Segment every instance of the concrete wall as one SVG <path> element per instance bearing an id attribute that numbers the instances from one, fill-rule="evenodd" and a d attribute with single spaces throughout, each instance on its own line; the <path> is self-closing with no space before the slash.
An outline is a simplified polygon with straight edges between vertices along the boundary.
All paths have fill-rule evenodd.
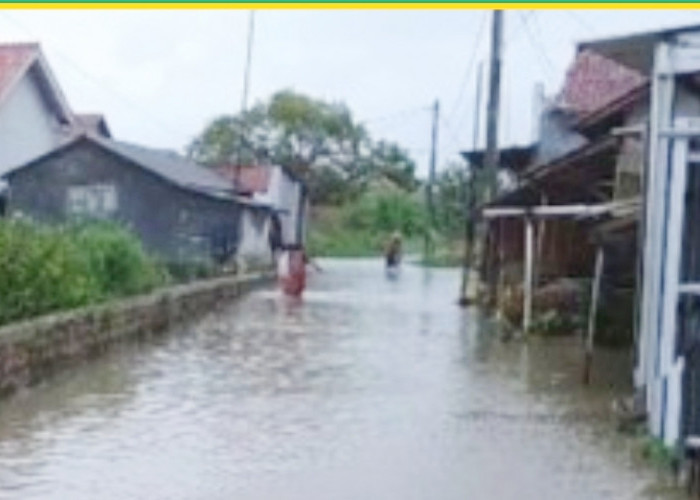
<path id="1" fill-rule="evenodd" d="M 26 168 L 13 172 L 9 177 L 8 214 L 20 214 L 47 223 L 63 222 L 73 218 L 68 210 L 68 193 L 71 187 L 98 184 L 114 186 L 116 193 L 116 210 L 106 218 L 120 222 L 136 233 L 148 249 L 168 261 L 183 262 L 215 260 L 223 261 L 233 257 L 238 246 L 241 205 L 229 200 L 221 200 L 178 187 L 89 141 L 79 141 L 62 151 L 42 159 Z"/>
<path id="2" fill-rule="evenodd" d="M 272 257 L 269 240 L 270 222 L 270 218 L 268 213 L 257 210 L 242 209 L 240 244 L 238 250 L 238 256 L 239 264 L 243 270 L 250 269 L 259 269 L 272 266 Z"/>
<path id="3" fill-rule="evenodd" d="M 50 110 L 41 96 L 39 89 L 31 71 L 28 71 L 0 107 L 0 175 L 12 167 L 18 166 L 54 148 L 64 136 L 57 118 Z"/>
<path id="4" fill-rule="evenodd" d="M 60 368 L 73 365 L 79 361 L 99 354 L 117 342 L 147 334 L 163 331 L 172 325 L 191 320 L 209 311 L 218 304 L 238 296 L 251 288 L 268 280 L 270 276 L 263 274 L 235 277 L 228 277 L 191 283 L 160 290 L 151 294 L 41 317 L 33 320 L 13 324 L 0 328 L 0 395 L 6 395 L 40 380 Z"/>
<path id="5" fill-rule="evenodd" d="M 303 242 L 303 234 L 299 235 L 300 217 L 304 218 L 304 214 L 300 213 L 300 199 L 303 193 L 303 189 L 301 183 L 291 176 L 286 170 L 279 166 L 273 166 L 269 184 L 268 191 L 262 195 L 256 197 L 257 200 L 272 204 L 277 209 L 282 211 L 279 216 L 282 228 L 282 240 L 285 245 L 298 244 Z"/>

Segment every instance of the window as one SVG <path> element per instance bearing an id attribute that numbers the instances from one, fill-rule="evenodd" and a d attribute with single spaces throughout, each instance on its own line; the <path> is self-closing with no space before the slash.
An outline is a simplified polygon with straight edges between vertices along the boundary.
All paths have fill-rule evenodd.
<path id="1" fill-rule="evenodd" d="M 117 208 L 117 195 L 115 186 L 110 184 L 94 184 L 90 185 L 74 186 L 69 188 L 67 200 L 67 212 L 72 215 L 96 217 L 105 217 L 114 213 Z"/>

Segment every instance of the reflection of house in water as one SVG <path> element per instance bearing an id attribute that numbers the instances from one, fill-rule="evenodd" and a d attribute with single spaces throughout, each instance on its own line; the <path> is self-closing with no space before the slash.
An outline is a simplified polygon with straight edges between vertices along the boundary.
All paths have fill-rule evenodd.
<path id="1" fill-rule="evenodd" d="M 635 333 L 636 366 L 634 379 L 647 411 L 650 431 L 670 445 L 680 444 L 684 435 L 700 433 L 700 299 L 700 235 L 695 223 L 700 215 L 700 177 L 695 166 L 700 160 L 696 149 L 700 144 L 700 26 L 581 43 L 561 91 L 542 113 L 539 138 L 528 157 L 516 166 L 518 185 L 481 211 L 488 221 L 488 262 L 484 277 L 495 277 L 503 289 L 523 282 L 523 316 L 526 327 L 530 319 L 532 290 L 565 276 L 589 279 L 594 275 L 596 255 L 600 256 L 602 284 L 598 326 L 617 340 Z"/>

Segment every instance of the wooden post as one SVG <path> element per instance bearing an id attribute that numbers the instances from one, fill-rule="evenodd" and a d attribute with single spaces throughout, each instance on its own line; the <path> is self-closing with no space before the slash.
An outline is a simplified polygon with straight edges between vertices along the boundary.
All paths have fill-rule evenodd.
<path id="1" fill-rule="evenodd" d="M 475 263 L 475 242 L 474 240 L 476 196 L 476 165 L 469 165 L 467 184 L 469 189 L 465 185 L 465 205 L 464 250 L 462 268 L 462 276 L 459 299 L 459 304 L 463 306 L 469 305 L 471 301 L 474 297 L 469 297 L 469 274 L 474 275 Z M 475 152 L 478 147 L 478 142 L 480 126 L 481 88 L 483 64 L 480 62 L 477 73 L 474 112 L 473 139 L 472 147 Z"/>
<path id="2" fill-rule="evenodd" d="M 540 218 L 537 229 L 536 260 L 534 274 L 534 287 L 537 288 L 541 281 L 542 270 L 541 267 L 543 260 L 543 254 L 545 246 L 546 218 Z M 548 204 L 548 199 L 545 194 L 541 194 L 540 201 L 540 205 L 544 206 Z"/>
<path id="3" fill-rule="evenodd" d="M 585 345 L 585 351 L 583 375 L 583 383 L 588 385 L 590 382 L 594 344 L 594 340 L 598 307 L 601 281 L 603 273 L 604 261 L 604 248 L 599 244 L 596 253 L 594 276 L 591 291 L 591 302 L 589 308 L 587 335 Z"/>
<path id="4" fill-rule="evenodd" d="M 489 80 L 486 119 L 486 146 L 484 162 L 484 168 L 486 181 L 485 185 L 484 202 L 488 203 L 497 196 L 499 155 L 498 144 L 498 126 L 500 106 L 500 85 L 503 27 L 503 12 L 499 10 L 493 10 L 493 17 L 491 39 L 491 48 L 489 72 Z M 494 300 L 496 284 L 494 274 L 489 274 L 487 285 L 487 302 Z M 481 224 L 483 233 L 481 237 L 484 243 L 482 248 L 486 248 L 485 244 L 488 232 L 488 224 Z M 485 268 L 490 256 L 485 253 L 481 256 Z"/>
<path id="5" fill-rule="evenodd" d="M 522 324 L 523 334 L 527 334 L 531 327 L 532 315 L 533 276 L 534 266 L 534 230 L 532 217 L 528 216 L 524 218 L 525 228 L 525 238 L 524 242 L 525 248 L 525 263 L 523 289 L 523 311 Z"/>

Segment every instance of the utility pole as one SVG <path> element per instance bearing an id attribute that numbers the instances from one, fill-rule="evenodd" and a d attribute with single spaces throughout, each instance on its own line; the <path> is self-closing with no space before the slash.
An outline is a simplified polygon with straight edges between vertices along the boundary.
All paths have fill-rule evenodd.
<path id="1" fill-rule="evenodd" d="M 433 192 L 436 172 L 437 152 L 439 117 L 439 101 L 435 100 L 433 107 L 433 115 L 431 141 L 430 168 L 429 173 L 428 184 L 426 192 L 426 201 L 429 219 L 429 223 L 425 231 L 425 244 L 424 255 L 426 258 L 432 255 L 433 248 L 430 231 L 434 226 L 436 222 Z"/>
<path id="2" fill-rule="evenodd" d="M 486 190 L 483 202 L 487 203 L 494 199 L 497 193 L 498 168 L 499 162 L 498 139 L 498 125 L 500 106 L 500 81 L 502 42 L 503 14 L 502 10 L 494 10 L 493 15 L 489 77 L 487 110 L 486 147 L 484 164 L 486 183 Z M 488 265 L 489 258 L 487 244 L 488 227 L 486 221 L 481 222 L 481 251 L 482 267 L 486 272 L 488 288 L 488 301 L 492 300 L 495 296 L 495 279 L 493 271 Z"/>
<path id="3" fill-rule="evenodd" d="M 241 136 L 238 151 L 238 157 L 237 162 L 239 166 L 243 163 L 244 151 L 246 147 L 248 133 L 247 120 L 246 116 L 250 83 L 250 76 L 252 60 L 252 54 L 254 38 L 255 16 L 255 10 L 250 10 L 249 15 L 246 62 L 245 62 L 243 87 L 241 107 Z"/>
<path id="4" fill-rule="evenodd" d="M 471 164 L 468 172 L 469 177 L 465 179 L 465 183 L 464 190 L 465 194 L 464 235 L 464 250 L 462 268 L 462 276 L 459 299 L 459 304 L 463 306 L 469 305 L 471 300 L 468 294 L 469 290 L 469 274 L 473 274 L 474 248 L 474 238 L 476 194 L 476 166 Z M 472 144 L 472 150 L 477 151 L 480 129 L 480 115 L 482 83 L 483 63 L 480 62 L 477 70 L 475 99 L 474 108 L 474 118 Z"/>
<path id="5" fill-rule="evenodd" d="M 255 15 L 255 10 L 250 10 L 249 15 L 248 35 L 247 42 L 247 51 L 244 75 L 244 82 L 241 108 L 243 115 L 247 110 L 247 105 L 250 82 L 250 74 L 252 59 L 252 51 L 254 39 Z"/>

